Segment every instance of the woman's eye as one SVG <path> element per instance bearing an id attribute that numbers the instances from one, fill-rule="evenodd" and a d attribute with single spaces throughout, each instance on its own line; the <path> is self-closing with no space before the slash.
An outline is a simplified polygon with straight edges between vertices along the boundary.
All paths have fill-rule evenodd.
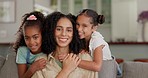
<path id="1" fill-rule="evenodd" d="M 85 24 L 83 27 L 87 27 Z"/>
<path id="2" fill-rule="evenodd" d="M 72 32 L 72 29 L 69 29 L 66 31 L 71 32 Z"/>
<path id="3" fill-rule="evenodd" d="M 60 28 L 56 28 L 57 31 L 61 31 L 63 29 Z"/>

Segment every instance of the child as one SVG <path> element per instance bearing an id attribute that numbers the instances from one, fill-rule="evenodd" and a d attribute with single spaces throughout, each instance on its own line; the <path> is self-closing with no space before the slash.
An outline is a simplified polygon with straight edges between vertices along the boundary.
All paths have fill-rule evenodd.
<path id="1" fill-rule="evenodd" d="M 46 64 L 46 60 L 42 59 L 37 60 L 39 61 L 34 62 L 34 61 L 36 57 L 41 55 L 42 53 L 42 46 L 41 48 L 42 42 L 42 30 L 45 18 L 43 14 L 39 12 L 35 11 L 33 11 L 33 12 L 25 14 L 23 17 L 22 23 L 17 33 L 18 38 L 17 38 L 15 43 L 14 43 L 13 47 L 15 51 L 16 53 L 17 51 L 16 62 L 18 65 L 18 74 L 19 78 L 30 78 L 36 71 L 44 68 Z"/>
<path id="2" fill-rule="evenodd" d="M 102 60 L 110 60 L 112 59 L 111 55 L 111 51 L 110 51 L 108 43 L 104 40 L 104 38 L 100 33 L 96 31 L 98 26 L 99 26 L 99 25 L 104 23 L 105 19 L 103 15 L 98 15 L 97 12 L 94 11 L 90 9 L 85 9 L 78 15 L 77 16 L 76 22 L 77 24 L 77 28 L 79 33 L 80 39 L 84 39 L 85 41 L 85 47 L 86 51 L 88 51 L 91 55 L 93 57 L 93 61 L 86 61 L 82 60 L 79 65 L 79 67 L 90 70 L 95 71 L 100 71 L 102 63 Z"/>

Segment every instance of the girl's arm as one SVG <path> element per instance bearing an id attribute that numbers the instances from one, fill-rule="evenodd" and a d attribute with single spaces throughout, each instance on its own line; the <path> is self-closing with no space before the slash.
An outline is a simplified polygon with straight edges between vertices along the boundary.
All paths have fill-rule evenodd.
<path id="1" fill-rule="evenodd" d="M 19 64 L 17 65 L 18 67 L 18 74 L 19 78 L 26 78 L 24 77 L 23 76 L 27 70 L 27 65 L 25 64 Z"/>
<path id="2" fill-rule="evenodd" d="M 44 59 L 40 59 L 36 61 L 28 68 L 30 69 L 28 69 L 26 64 L 18 64 L 18 72 L 19 78 L 31 78 L 32 76 L 36 71 L 44 68 L 46 64 L 46 60 Z"/>
<path id="3" fill-rule="evenodd" d="M 98 46 L 94 51 L 93 56 L 93 61 L 91 61 L 81 60 L 81 61 L 78 66 L 78 67 L 89 70 L 94 71 L 98 71 L 96 72 L 100 71 L 102 65 L 102 61 L 103 57 L 102 50 L 104 46 L 105 45 L 100 45 L 102 46 Z"/>

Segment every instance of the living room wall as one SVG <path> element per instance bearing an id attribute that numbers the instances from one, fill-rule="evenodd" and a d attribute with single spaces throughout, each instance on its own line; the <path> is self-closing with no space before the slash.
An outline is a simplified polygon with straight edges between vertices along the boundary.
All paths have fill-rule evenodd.
<path id="1" fill-rule="evenodd" d="M 21 17 L 24 13 L 29 12 L 34 10 L 34 1 L 32 0 L 15 0 L 16 2 L 16 21 L 13 23 L 0 23 L 0 31 L 3 30 L 1 31 L 6 31 L 6 37 L 2 38 L 0 35 L 0 55 L 6 56 L 7 53 L 9 53 L 8 49 L 10 46 L 9 44 L 5 45 L 5 44 L 3 46 L 3 43 L 10 43 L 14 41 L 15 37 L 14 36 L 21 22 Z M 132 60 L 136 58 L 148 58 L 148 49 L 148 45 L 143 45 L 137 44 L 139 45 L 110 45 L 111 50 L 113 55 L 117 57 L 118 58 L 122 58 L 126 60 Z M 148 10 L 148 4 L 147 6 L 148 0 L 137 0 L 138 5 L 137 6 L 137 14 L 138 14 L 143 10 Z M 100 27 L 100 30 L 104 36 L 108 36 L 104 38 L 107 38 L 108 41 L 111 35 L 109 34 L 111 33 L 107 34 L 109 33 L 107 32 L 111 32 L 111 27 L 107 28 L 106 27 L 102 27 L 101 29 Z"/>
<path id="2" fill-rule="evenodd" d="M 15 5 L 16 3 L 15 8 L 15 21 L 11 23 L 2 23 L 1 21 L 0 26 L 0 35 L 1 33 L 0 39 L 0 43 L 10 43 L 14 41 L 15 37 L 14 36 L 17 31 L 19 26 L 21 23 L 21 16 L 22 16 L 26 13 L 32 11 L 33 11 L 33 5 L 34 7 L 33 3 L 34 4 L 33 2 L 35 1 L 31 0 L 12 0 L 15 1 Z M 4 35 L 6 36 L 1 36 Z M 2 0 L 4 1 L 6 0 Z"/>

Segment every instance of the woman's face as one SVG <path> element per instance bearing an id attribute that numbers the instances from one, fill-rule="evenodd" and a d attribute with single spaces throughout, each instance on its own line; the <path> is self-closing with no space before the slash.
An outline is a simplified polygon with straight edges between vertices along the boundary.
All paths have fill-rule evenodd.
<path id="1" fill-rule="evenodd" d="M 27 46 L 31 51 L 34 55 L 35 54 L 41 52 L 42 38 L 40 28 L 37 26 L 27 26 L 29 27 L 25 27 L 24 32 L 23 31 L 25 42 Z"/>
<path id="2" fill-rule="evenodd" d="M 78 32 L 79 32 L 80 39 L 86 38 L 84 39 L 89 40 L 93 31 L 94 31 L 93 24 L 89 23 L 91 22 L 91 18 L 84 15 L 79 15 L 81 16 L 78 16 L 77 20 L 76 20 Z"/>
<path id="3" fill-rule="evenodd" d="M 72 41 L 73 35 L 73 28 L 72 24 L 70 20 L 66 18 L 60 18 L 58 22 L 57 21 L 57 25 L 55 31 L 55 38 L 58 45 L 58 46 L 63 47 L 68 47 L 71 41 Z"/>

